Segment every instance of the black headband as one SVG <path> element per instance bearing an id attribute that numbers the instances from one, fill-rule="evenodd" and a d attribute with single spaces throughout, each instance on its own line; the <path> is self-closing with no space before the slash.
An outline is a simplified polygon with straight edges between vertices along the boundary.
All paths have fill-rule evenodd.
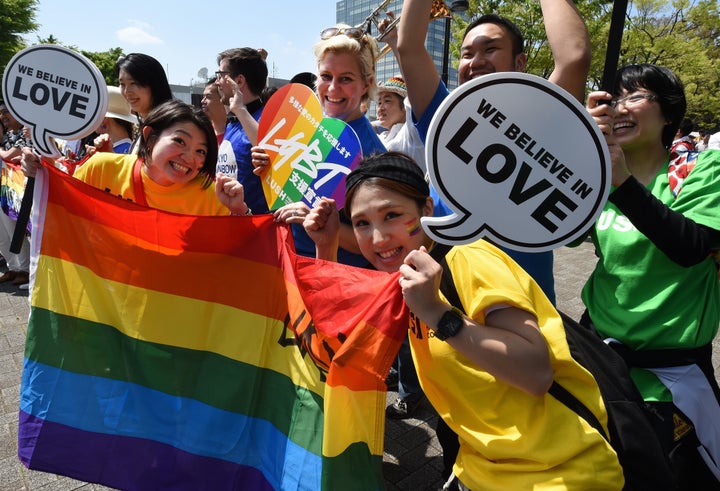
<path id="1" fill-rule="evenodd" d="M 425 196 L 429 196 L 429 187 L 419 166 L 411 160 L 394 155 L 380 154 L 381 155 L 371 157 L 364 161 L 346 177 L 346 194 L 362 181 L 372 177 L 382 178 L 391 180 L 406 184 L 416 189 Z"/>

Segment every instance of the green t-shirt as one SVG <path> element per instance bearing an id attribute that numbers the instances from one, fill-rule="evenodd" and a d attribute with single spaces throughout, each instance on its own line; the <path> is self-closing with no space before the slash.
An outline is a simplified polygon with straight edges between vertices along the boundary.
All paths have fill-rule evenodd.
<path id="1" fill-rule="evenodd" d="M 617 339 L 632 349 L 659 349 L 699 347 L 711 342 L 717 334 L 720 321 L 720 286 L 714 261 L 710 258 L 690 267 L 683 267 L 672 261 L 632 224 L 614 204 L 608 201 L 591 234 L 600 259 L 582 291 L 582 299 L 593 322 L 602 336 Z M 714 229 L 720 229 L 720 151 L 706 151 L 699 154 L 696 166 L 687 177 L 676 199 L 668 186 L 667 162 L 648 186 L 651 193 L 671 209 L 698 223 Z M 646 400 L 671 400 L 669 393 L 654 375 L 645 370 L 633 369 L 633 378 Z"/>

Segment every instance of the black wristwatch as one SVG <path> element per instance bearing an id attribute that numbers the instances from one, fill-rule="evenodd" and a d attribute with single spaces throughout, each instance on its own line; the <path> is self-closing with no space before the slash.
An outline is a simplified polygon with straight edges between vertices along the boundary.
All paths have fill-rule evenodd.
<path id="1" fill-rule="evenodd" d="M 451 307 L 451 310 L 446 311 L 439 320 L 437 327 L 434 332 L 435 337 L 440 340 L 444 341 L 449 338 L 455 336 L 460 331 L 464 324 L 463 313 L 455 307 Z"/>

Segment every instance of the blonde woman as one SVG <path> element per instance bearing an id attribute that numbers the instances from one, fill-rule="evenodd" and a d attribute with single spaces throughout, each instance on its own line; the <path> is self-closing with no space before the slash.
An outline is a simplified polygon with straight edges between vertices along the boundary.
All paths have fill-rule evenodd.
<path id="1" fill-rule="evenodd" d="M 321 30 L 320 41 L 313 47 L 317 62 L 317 73 L 316 90 L 324 115 L 342 120 L 354 130 L 360 141 L 362 153 L 366 156 L 386 150 L 362 108 L 363 104 L 367 104 L 376 97 L 375 63 L 379 50 L 375 39 L 361 30 L 344 24 L 340 24 Z M 293 232 L 297 253 L 308 256 L 314 256 L 315 252 L 314 244 L 300 225 L 310 209 L 303 201 L 287 205 L 273 212 L 276 220 L 293 224 Z M 368 263 L 360 254 L 350 227 L 346 224 L 341 227 L 339 261 L 343 263 L 367 268 Z M 252 147 L 252 158 L 256 174 L 262 174 L 269 163 L 269 157 L 261 147 Z"/>

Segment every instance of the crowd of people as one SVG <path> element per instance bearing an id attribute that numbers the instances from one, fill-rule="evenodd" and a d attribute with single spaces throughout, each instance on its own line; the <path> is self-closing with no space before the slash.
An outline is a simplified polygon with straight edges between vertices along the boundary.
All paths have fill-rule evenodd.
<path id="1" fill-rule="evenodd" d="M 322 30 L 315 48 L 316 73 L 301 73 L 292 81 L 309 85 L 316 91 L 324 116 L 340 119 L 356 131 L 364 159 L 346 178 L 345 205 L 339 209 L 333 200 L 324 198 L 313 208 L 300 201 L 270 211 L 261 184 L 271 159 L 258 142 L 258 125 L 268 97 L 266 51 L 247 47 L 229 49 L 217 54 L 218 70 L 204 88 L 200 109 L 174 99 L 161 63 L 146 54 L 131 53 L 117 60 L 118 87 L 108 87 L 109 111 L 91 138 L 58 145 L 63 155 L 55 165 L 91 185 L 139 204 L 179 213 L 199 215 L 243 215 L 272 213 L 277 222 L 291 227 L 297 253 L 348 265 L 400 273 L 399 286 L 412 315 L 408 333 L 386 383 L 397 386 L 398 398 L 385 410 L 389 418 L 409 418 L 425 398 L 439 415 L 436 431 L 443 452 L 445 489 L 622 489 L 626 480 L 616 452 L 602 434 L 548 395 L 552 381 L 562 381 L 606 427 L 608 415 L 594 377 L 570 356 L 561 317 L 555 306 L 552 252 L 533 253 L 497 247 L 484 240 L 452 248 L 442 259 L 432 254 L 435 245 L 420 225 L 421 217 L 453 214 L 427 179 L 424 145 L 432 118 L 449 93 L 425 44 L 433 0 L 405 0 L 398 28 L 385 36 L 402 72 L 384 81 L 375 80 L 375 64 L 380 50 L 375 38 L 361 29 L 341 24 Z M 609 342 L 625 359 L 642 397 L 663 422 L 655 431 L 676 476 L 667 489 L 720 489 L 720 393 L 711 362 L 711 345 L 720 325 L 720 286 L 717 257 L 720 241 L 720 134 L 698 133 L 686 116 L 685 90 L 677 73 L 650 63 L 621 67 L 611 89 L 585 94 L 591 56 L 588 30 L 571 0 L 539 0 L 555 67 L 548 79 L 582 102 L 606 139 L 612 163 L 612 189 L 599 219 L 586 236 L 594 244 L 598 261 L 580 294 L 586 310 L 579 322 Z M 458 61 L 459 85 L 493 72 L 524 72 L 527 62 L 522 30 L 509 19 L 489 13 L 472 20 L 465 31 Z M 15 171 L 32 178 L 41 161 L 22 127 L 1 104 L 3 179 Z M 0 251 L 8 269 L 0 278 L 21 287 L 29 282 L 29 243 L 26 236 L 20 254 L 8 250 L 14 228 L 13 211 L 4 198 L 0 222 Z M 463 309 L 458 309 L 438 288 L 445 267 L 452 273 Z M 378 118 L 371 122 L 365 110 L 374 101 Z"/>

